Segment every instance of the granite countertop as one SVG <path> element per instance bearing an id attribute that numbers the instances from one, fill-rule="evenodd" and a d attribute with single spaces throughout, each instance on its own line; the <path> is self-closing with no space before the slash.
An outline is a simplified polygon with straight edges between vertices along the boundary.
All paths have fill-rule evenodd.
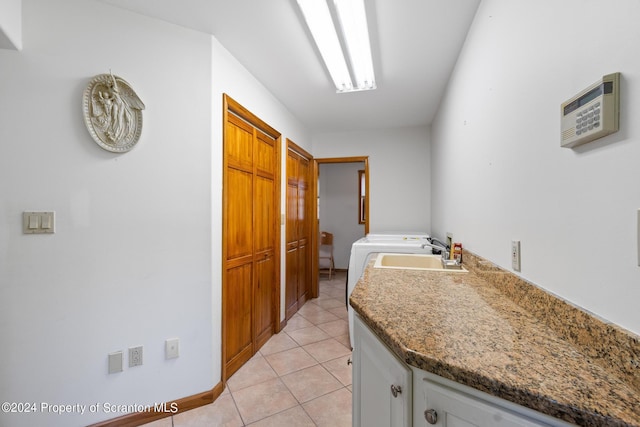
<path id="1" fill-rule="evenodd" d="M 373 268 L 372 260 L 350 296 L 350 303 L 372 330 L 407 364 L 566 421 L 580 425 L 597 426 L 640 426 L 640 341 L 638 336 L 592 315 L 566 302 L 465 250 L 463 265 L 470 271 L 463 273 Z"/>

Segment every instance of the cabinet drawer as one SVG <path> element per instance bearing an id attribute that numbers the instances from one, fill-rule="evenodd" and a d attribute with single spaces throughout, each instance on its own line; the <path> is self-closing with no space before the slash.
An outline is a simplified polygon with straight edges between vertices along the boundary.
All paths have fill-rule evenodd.
<path id="1" fill-rule="evenodd" d="M 550 425 L 526 417 L 464 393 L 425 379 L 424 383 L 425 411 L 434 410 L 437 415 L 435 424 L 431 424 L 423 417 L 423 425 L 428 426 L 433 425 L 441 427 L 534 427 Z"/>

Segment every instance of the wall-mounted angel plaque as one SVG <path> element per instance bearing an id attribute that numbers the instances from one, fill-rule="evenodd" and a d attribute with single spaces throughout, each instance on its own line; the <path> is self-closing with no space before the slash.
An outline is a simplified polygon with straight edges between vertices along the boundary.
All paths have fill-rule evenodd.
<path id="1" fill-rule="evenodd" d="M 85 123 L 92 137 L 99 146 L 108 151 L 115 152 L 126 152 L 133 148 L 138 141 L 142 130 L 142 110 L 146 107 L 128 83 L 121 78 L 110 73 L 97 75 L 90 81 L 83 94 L 83 110 Z"/>

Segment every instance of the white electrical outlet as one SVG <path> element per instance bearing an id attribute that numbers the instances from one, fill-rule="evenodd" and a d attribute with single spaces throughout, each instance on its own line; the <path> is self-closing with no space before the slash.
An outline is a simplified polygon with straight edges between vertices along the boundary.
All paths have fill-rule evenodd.
<path id="1" fill-rule="evenodd" d="M 167 339 L 165 342 L 165 358 L 167 359 L 171 359 L 179 357 L 179 341 L 178 337 L 173 339 Z"/>
<path id="2" fill-rule="evenodd" d="M 138 366 L 143 364 L 143 347 L 141 346 L 137 346 L 139 347 L 135 347 L 129 348 L 129 367 L 131 367 Z"/>
<path id="3" fill-rule="evenodd" d="M 521 260 L 520 245 L 520 241 L 512 241 L 511 244 L 511 253 L 512 269 L 516 271 L 521 271 Z"/>

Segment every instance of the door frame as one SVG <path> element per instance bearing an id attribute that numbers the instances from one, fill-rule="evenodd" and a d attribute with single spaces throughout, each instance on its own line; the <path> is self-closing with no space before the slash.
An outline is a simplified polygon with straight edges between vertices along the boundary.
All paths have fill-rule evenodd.
<path id="1" fill-rule="evenodd" d="M 364 225 L 365 231 L 365 235 L 369 233 L 369 227 L 370 217 L 369 210 L 370 202 L 369 167 L 368 156 L 357 156 L 353 157 L 317 158 L 313 159 L 312 174 L 314 178 L 312 187 L 312 191 L 314 215 L 314 220 L 312 223 L 312 243 L 313 247 L 312 268 L 312 297 L 318 297 L 319 293 L 319 243 L 318 238 L 319 234 L 318 197 L 319 165 L 324 164 L 355 163 L 364 163 L 365 179 L 365 220 Z"/>

